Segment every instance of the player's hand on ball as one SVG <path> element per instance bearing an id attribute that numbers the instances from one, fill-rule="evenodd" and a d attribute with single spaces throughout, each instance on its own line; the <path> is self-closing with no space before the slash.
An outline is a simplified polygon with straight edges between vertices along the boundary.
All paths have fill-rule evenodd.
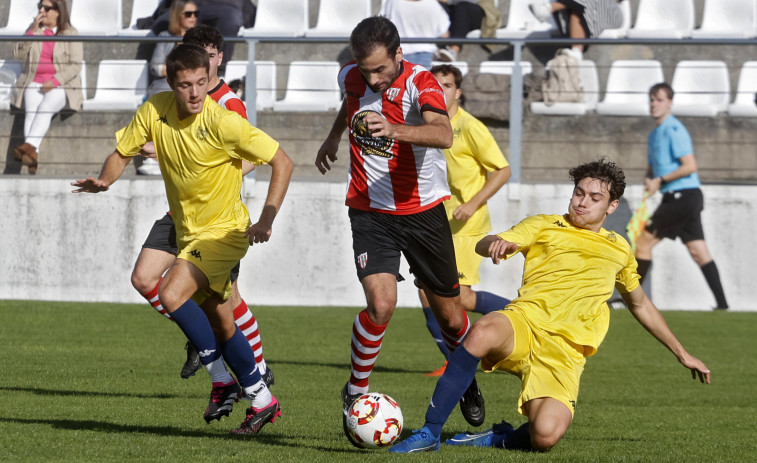
<path id="1" fill-rule="evenodd" d="M 107 181 L 88 177 L 89 178 L 77 180 L 71 183 L 72 186 L 77 187 L 77 189 L 71 191 L 74 193 L 97 193 L 103 191 L 107 191 L 109 188 L 109 184 Z"/>
<path id="2" fill-rule="evenodd" d="M 375 138 L 384 137 L 392 139 L 396 138 L 394 125 L 387 121 L 387 119 L 375 112 L 371 112 L 365 116 L 364 121 L 367 125 L 368 132 Z"/>

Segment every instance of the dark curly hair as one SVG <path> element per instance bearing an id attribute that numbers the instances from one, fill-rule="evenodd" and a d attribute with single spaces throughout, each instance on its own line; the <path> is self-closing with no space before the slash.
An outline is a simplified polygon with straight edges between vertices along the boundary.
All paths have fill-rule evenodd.
<path id="1" fill-rule="evenodd" d="M 610 201 L 618 200 L 623 194 L 626 186 L 625 175 L 622 169 L 613 162 L 604 157 L 599 160 L 583 164 L 573 168 L 569 172 L 570 179 L 574 182 L 574 186 L 577 186 L 580 181 L 586 178 L 599 179 L 602 183 L 607 184 L 610 195 Z"/>
<path id="2" fill-rule="evenodd" d="M 181 41 L 186 44 L 193 44 L 205 48 L 211 45 L 221 53 L 224 43 L 223 35 L 213 27 L 208 25 L 201 25 L 188 29 L 185 33 Z"/>

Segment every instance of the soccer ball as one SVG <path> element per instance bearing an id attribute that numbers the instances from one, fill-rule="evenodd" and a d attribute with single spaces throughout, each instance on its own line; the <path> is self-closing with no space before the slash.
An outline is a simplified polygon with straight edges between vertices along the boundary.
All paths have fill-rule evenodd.
<path id="1" fill-rule="evenodd" d="M 348 431 L 359 446 L 366 448 L 377 448 L 390 446 L 400 436 L 403 425 L 403 415 L 397 402 L 387 395 L 380 393 L 367 393 L 355 400 L 349 410 L 347 420 Z"/>

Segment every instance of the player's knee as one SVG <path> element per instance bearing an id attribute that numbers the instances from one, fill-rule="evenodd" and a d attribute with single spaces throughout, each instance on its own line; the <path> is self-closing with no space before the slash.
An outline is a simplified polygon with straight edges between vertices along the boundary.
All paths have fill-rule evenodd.
<path id="1" fill-rule="evenodd" d="M 534 450 L 544 452 L 548 451 L 560 441 L 564 434 L 565 433 L 555 427 L 548 429 L 533 427 L 530 430 L 531 444 Z"/>
<path id="2" fill-rule="evenodd" d="M 547 436 L 541 435 L 535 436 L 531 435 L 531 444 L 533 449 L 540 452 L 547 452 L 559 442 L 562 436 L 558 436 L 554 435 Z"/>
<path id="3" fill-rule="evenodd" d="M 141 294 L 145 294 L 151 292 L 155 288 L 159 281 L 159 277 L 157 280 L 150 275 L 144 273 L 136 269 L 131 273 L 131 283 L 134 288 Z"/>

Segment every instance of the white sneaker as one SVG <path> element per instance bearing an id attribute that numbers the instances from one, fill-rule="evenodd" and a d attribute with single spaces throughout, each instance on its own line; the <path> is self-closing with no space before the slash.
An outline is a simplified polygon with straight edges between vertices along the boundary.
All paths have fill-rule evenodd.
<path id="1" fill-rule="evenodd" d="M 538 1 L 539 2 L 532 3 L 528 5 L 531 12 L 539 21 L 544 22 L 548 20 L 552 14 L 551 6 L 550 2 Z"/>
<path id="2" fill-rule="evenodd" d="M 143 162 L 137 169 L 138 174 L 143 175 L 161 175 L 159 164 L 157 160 L 152 158 L 146 158 Z"/>
<path id="3" fill-rule="evenodd" d="M 445 47 L 437 50 L 438 60 L 444 62 L 452 62 L 457 61 L 457 53 L 449 47 Z"/>
<path id="4" fill-rule="evenodd" d="M 579 62 L 581 62 L 583 58 L 583 53 L 580 49 L 574 48 L 568 48 L 567 50 L 566 48 L 566 53 L 570 56 L 574 58 Z"/>

